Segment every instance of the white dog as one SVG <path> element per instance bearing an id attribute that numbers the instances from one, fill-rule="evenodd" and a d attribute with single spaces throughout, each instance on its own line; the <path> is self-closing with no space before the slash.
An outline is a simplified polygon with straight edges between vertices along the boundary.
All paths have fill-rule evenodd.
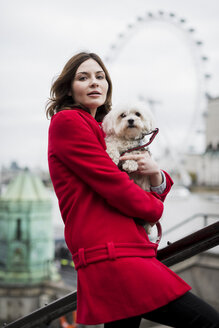
<path id="1" fill-rule="evenodd" d="M 107 152 L 115 164 L 119 166 L 119 160 L 121 155 L 128 150 L 142 145 L 146 143 L 145 138 L 146 135 L 151 133 L 155 128 L 155 122 L 151 111 L 144 105 L 123 105 L 113 108 L 105 117 L 102 126 L 106 136 L 105 140 L 107 148 Z M 150 190 L 150 186 L 148 177 L 135 173 L 139 167 L 135 160 L 127 160 L 122 163 L 121 168 L 128 173 L 131 179 L 143 189 L 148 191 Z M 142 153 L 142 150 L 135 150 L 130 153 L 133 154 L 138 154 Z M 146 230 L 149 234 L 150 232 L 149 224 L 146 224 Z"/>
<path id="2" fill-rule="evenodd" d="M 119 166 L 119 160 L 121 155 L 128 150 L 142 145 L 146 143 L 145 136 L 150 133 L 155 129 L 155 122 L 153 116 L 151 112 L 146 106 L 138 105 L 131 105 L 126 106 L 124 105 L 122 106 L 116 107 L 109 112 L 105 117 L 103 121 L 103 129 L 106 135 L 105 141 L 107 148 L 107 152 L 115 164 Z M 122 165 L 122 169 L 128 173 L 129 173 L 131 178 L 143 189 L 149 191 L 150 187 L 148 179 L 146 176 L 142 176 L 138 174 L 132 173 L 138 170 L 138 163 L 134 160 L 126 160 Z M 134 150 L 130 153 L 135 154 L 141 154 L 143 150 Z"/>

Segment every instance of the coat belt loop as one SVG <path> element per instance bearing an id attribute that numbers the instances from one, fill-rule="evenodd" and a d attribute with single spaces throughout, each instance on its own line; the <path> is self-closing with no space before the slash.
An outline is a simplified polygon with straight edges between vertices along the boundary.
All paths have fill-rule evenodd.
<path id="1" fill-rule="evenodd" d="M 116 250 L 113 242 L 108 242 L 107 245 L 108 253 L 110 261 L 111 260 L 115 260 L 117 256 L 116 255 Z"/>
<path id="2" fill-rule="evenodd" d="M 84 248 L 80 248 L 78 251 L 78 255 L 79 263 L 80 266 L 86 266 L 87 264 L 85 257 L 85 253 Z"/>

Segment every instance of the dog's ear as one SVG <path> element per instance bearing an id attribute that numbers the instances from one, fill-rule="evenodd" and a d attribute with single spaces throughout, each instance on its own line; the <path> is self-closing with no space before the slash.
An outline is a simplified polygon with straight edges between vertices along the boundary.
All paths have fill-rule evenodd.
<path id="1" fill-rule="evenodd" d="M 111 110 L 104 118 L 102 124 L 103 130 L 107 136 L 111 135 L 115 133 L 114 130 L 114 128 L 113 115 Z"/>
<path id="2" fill-rule="evenodd" d="M 155 121 L 155 119 L 151 111 L 149 110 L 148 109 L 145 113 L 144 118 L 144 132 L 147 133 L 151 132 L 152 131 L 156 128 Z"/>

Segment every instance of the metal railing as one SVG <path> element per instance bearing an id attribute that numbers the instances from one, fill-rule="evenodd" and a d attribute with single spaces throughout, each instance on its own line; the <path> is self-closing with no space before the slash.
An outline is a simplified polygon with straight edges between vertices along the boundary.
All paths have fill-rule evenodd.
<path id="1" fill-rule="evenodd" d="M 181 262 L 191 257 L 216 246 L 219 244 L 219 222 L 217 222 L 175 242 L 168 246 L 158 251 L 157 258 L 163 263 L 168 266 L 170 266 Z M 3 328 L 44 328 L 49 327 L 49 324 L 54 320 L 66 314 L 71 311 L 75 311 L 77 304 L 77 292 L 73 292 L 49 304 L 44 307 L 37 310 L 24 317 L 13 322 L 8 324 L 4 324 Z"/>
<path id="2" fill-rule="evenodd" d="M 196 219 L 200 218 L 203 219 L 203 227 L 206 227 L 208 224 L 208 220 L 211 219 L 215 220 L 219 219 L 219 214 L 212 213 L 214 214 L 208 213 L 197 213 L 193 215 L 179 223 L 169 229 L 168 229 L 163 232 L 163 236 L 174 231 L 188 223 L 190 223 Z"/>
<path id="3" fill-rule="evenodd" d="M 158 251 L 157 258 L 163 263 L 167 266 L 170 266 L 181 262 L 189 258 L 202 252 L 210 249 L 218 245 L 219 245 L 219 222 L 215 222 L 217 223 L 212 224 L 189 235 L 181 239 Z"/>

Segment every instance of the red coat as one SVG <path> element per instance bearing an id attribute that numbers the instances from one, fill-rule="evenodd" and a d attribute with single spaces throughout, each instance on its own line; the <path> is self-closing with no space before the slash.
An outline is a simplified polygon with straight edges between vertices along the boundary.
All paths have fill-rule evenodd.
<path id="1" fill-rule="evenodd" d="M 58 200 L 63 220 L 65 224 L 65 238 L 78 272 L 78 296 L 77 319 L 80 324 L 99 324 L 145 313 L 164 305 L 180 296 L 191 288 L 172 271 L 156 259 L 156 245 L 150 242 L 143 227 L 135 223 L 134 216 L 152 222 L 159 221 L 163 211 L 163 201 L 172 184 L 171 178 L 166 173 L 167 187 L 162 195 L 144 191 L 131 180 L 126 173 L 120 171 L 107 154 L 103 133 L 98 123 L 90 114 L 81 109 L 74 109 L 61 111 L 52 117 L 49 132 L 49 143 L 48 154 L 50 174 Z"/>

